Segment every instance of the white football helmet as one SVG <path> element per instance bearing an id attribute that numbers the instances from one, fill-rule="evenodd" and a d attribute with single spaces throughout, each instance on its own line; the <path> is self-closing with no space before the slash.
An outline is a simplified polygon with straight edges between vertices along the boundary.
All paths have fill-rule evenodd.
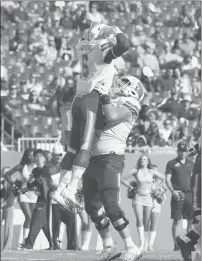
<path id="1" fill-rule="evenodd" d="M 113 93 L 117 96 L 133 97 L 137 99 L 140 103 L 143 100 L 144 96 L 144 87 L 140 80 L 135 77 L 131 76 L 124 76 L 116 80 L 115 80 L 112 87 L 113 89 Z"/>
<path id="2" fill-rule="evenodd" d="M 98 24 L 96 23 L 94 24 L 88 29 L 83 38 L 88 41 L 103 39 L 107 38 L 109 36 L 110 32 L 110 27 L 104 24 Z"/>

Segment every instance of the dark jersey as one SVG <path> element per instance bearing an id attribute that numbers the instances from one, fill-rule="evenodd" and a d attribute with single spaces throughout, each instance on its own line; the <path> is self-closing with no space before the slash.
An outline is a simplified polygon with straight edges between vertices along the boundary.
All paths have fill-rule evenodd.
<path id="1" fill-rule="evenodd" d="M 197 210 L 201 210 L 201 151 L 199 151 L 199 152 L 196 159 L 194 166 L 192 178 L 192 182 L 193 200 L 193 207 L 195 211 Z"/>
<path id="2" fill-rule="evenodd" d="M 186 160 L 185 164 L 183 164 L 178 160 L 180 159 L 176 158 L 168 162 L 166 168 L 166 174 L 170 174 L 172 175 L 171 180 L 172 185 L 175 190 L 191 190 L 191 175 L 193 168 L 193 162 L 189 160 Z"/>

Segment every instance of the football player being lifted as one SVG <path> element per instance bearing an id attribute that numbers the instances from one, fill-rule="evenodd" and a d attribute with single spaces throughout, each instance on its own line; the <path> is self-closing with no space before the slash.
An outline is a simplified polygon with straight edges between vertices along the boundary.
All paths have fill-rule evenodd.
<path id="1" fill-rule="evenodd" d="M 107 95 L 102 95 L 101 98 L 102 109 L 104 116 L 101 113 L 97 115 L 98 122 L 97 126 L 101 129 L 96 128 L 95 135 L 92 146 L 92 157 L 88 166 L 83 176 L 83 192 L 86 212 L 90 217 L 101 237 L 103 242 L 103 251 L 100 257 L 99 261 L 107 261 L 116 258 L 121 261 L 137 261 L 141 256 L 141 252 L 134 243 L 131 237 L 129 227 L 129 222 L 120 206 L 120 183 L 122 172 L 124 167 L 126 143 L 129 135 L 139 114 L 141 108 L 140 104 L 144 96 L 144 89 L 142 83 L 136 78 L 132 76 L 124 76 L 114 82 L 112 89 L 115 97 L 111 98 Z M 123 241 L 125 246 L 125 252 L 121 253 L 117 253 L 115 248 L 109 227 L 110 223 L 116 229 Z"/>
<path id="2" fill-rule="evenodd" d="M 91 152 L 92 142 L 94 137 L 96 118 L 99 103 L 102 95 L 108 94 L 110 87 L 111 87 L 114 75 L 114 69 L 113 60 L 122 55 L 129 50 L 129 41 L 120 29 L 115 26 L 109 26 L 102 24 L 93 24 L 83 37 L 77 46 L 77 51 L 81 68 L 81 78 L 78 80 L 77 85 L 76 95 L 71 108 L 72 120 L 72 125 L 68 149 L 61 163 L 62 174 L 64 176 L 59 185 L 54 199 L 58 202 L 59 206 L 62 198 L 66 201 L 73 203 L 76 207 L 80 207 L 75 195 L 76 195 L 78 184 L 89 163 L 91 156 Z M 72 176 L 67 188 L 66 188 L 70 170 L 72 171 Z"/>

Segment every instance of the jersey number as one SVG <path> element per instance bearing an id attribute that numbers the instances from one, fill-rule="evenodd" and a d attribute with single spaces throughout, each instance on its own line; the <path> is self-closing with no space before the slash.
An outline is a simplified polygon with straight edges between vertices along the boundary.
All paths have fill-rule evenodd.
<path id="1" fill-rule="evenodd" d="M 82 74 L 83 78 L 87 78 L 89 75 L 88 59 L 88 55 L 86 54 L 82 54 Z"/>

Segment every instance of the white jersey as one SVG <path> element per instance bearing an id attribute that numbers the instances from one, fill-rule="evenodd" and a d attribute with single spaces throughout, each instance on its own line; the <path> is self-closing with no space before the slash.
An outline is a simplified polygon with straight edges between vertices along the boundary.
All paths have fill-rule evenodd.
<path id="1" fill-rule="evenodd" d="M 89 42 L 83 39 L 77 46 L 77 51 L 81 67 L 81 73 L 82 77 L 78 80 L 77 85 L 77 94 L 85 95 L 91 92 L 94 88 L 100 84 L 102 85 L 102 89 L 105 89 L 107 94 L 112 84 L 114 73 L 114 68 L 113 61 L 109 64 L 104 63 L 104 59 L 106 55 L 113 45 L 106 40 L 98 40 Z"/>
<path id="2" fill-rule="evenodd" d="M 136 112 L 132 114 L 134 115 L 132 122 L 123 122 L 119 124 L 115 125 L 109 125 L 104 128 L 104 130 L 96 130 L 92 150 L 93 155 L 97 155 L 108 154 L 111 152 L 115 152 L 116 154 L 123 155 L 125 152 L 126 146 L 126 142 L 129 135 L 139 114 L 140 106 L 138 102 L 133 103 L 135 102 L 129 97 L 122 97 L 114 100 L 113 105 L 116 106 L 124 106 L 129 107 L 131 111 Z"/>

